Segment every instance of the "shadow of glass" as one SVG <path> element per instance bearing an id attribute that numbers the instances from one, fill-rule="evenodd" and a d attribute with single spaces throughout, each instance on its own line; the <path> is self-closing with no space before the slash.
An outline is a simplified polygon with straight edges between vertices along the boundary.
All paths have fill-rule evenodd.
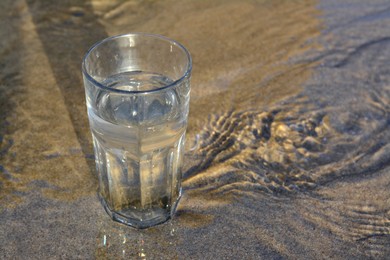
<path id="1" fill-rule="evenodd" d="M 93 158 L 93 153 L 85 102 L 85 97 L 81 72 L 81 64 L 82 58 L 90 46 L 99 40 L 107 37 L 107 34 L 103 26 L 99 23 L 98 18 L 94 13 L 90 1 L 62 1 L 58 2 L 46 1 L 27 1 L 28 6 L 39 37 L 55 77 L 56 82 L 60 89 L 63 97 L 84 156 L 88 159 Z M 87 160 L 91 173 L 96 168 L 93 160 Z"/>

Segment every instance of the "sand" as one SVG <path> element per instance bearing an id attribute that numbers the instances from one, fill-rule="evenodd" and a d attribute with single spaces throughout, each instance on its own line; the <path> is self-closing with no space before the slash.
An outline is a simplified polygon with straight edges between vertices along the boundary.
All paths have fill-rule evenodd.
<path id="1" fill-rule="evenodd" d="M 309 0 L 289 1 L 102 1 L 53 1 L 5 0 L 0 3 L 0 108 L 0 234 L 0 258 L 9 259 L 320 259 L 384 259 L 390 255 L 390 157 L 389 103 L 390 93 L 388 11 L 390 7 L 386 1 L 313 1 Z M 92 44 L 106 37 L 127 32 L 145 32 L 161 34 L 177 40 L 188 48 L 193 58 L 192 89 L 185 161 L 183 169 L 183 195 L 175 217 L 166 223 L 144 230 L 137 230 L 110 220 L 97 198 L 97 179 L 81 74 L 81 58 Z"/>

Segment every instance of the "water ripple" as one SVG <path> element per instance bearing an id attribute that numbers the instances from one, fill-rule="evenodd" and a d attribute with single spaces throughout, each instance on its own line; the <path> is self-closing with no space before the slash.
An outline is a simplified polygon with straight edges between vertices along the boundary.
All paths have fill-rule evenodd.
<path id="1" fill-rule="evenodd" d="M 255 190 L 261 190 L 273 193 L 280 193 L 311 190 L 317 186 L 326 184 L 348 176 L 367 175 L 390 165 L 390 145 L 386 143 L 390 135 L 388 128 L 390 120 L 388 103 L 385 95 L 373 92 L 367 98 L 366 104 L 357 106 L 354 110 L 344 112 L 336 111 L 331 107 L 325 107 L 318 103 L 314 104 L 305 96 L 301 95 L 275 106 L 267 111 L 231 111 L 221 115 L 214 115 L 210 116 L 208 123 L 198 136 L 198 147 L 188 155 L 195 164 L 185 172 L 185 183 L 188 188 L 199 188 L 223 192 L 251 187 Z"/>

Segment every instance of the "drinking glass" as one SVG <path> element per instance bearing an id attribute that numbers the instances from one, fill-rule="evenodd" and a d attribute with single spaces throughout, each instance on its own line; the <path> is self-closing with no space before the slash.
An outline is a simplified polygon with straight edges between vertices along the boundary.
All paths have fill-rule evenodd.
<path id="1" fill-rule="evenodd" d="M 182 45 L 175 41 L 162 36 L 142 33 L 133 33 L 107 38 L 96 44 L 87 52 L 82 63 L 82 68 L 89 122 L 93 140 L 96 165 L 99 182 L 99 197 L 105 209 L 112 219 L 137 228 L 146 228 L 166 221 L 173 215 L 181 194 L 181 170 L 189 106 L 190 82 L 192 64 L 190 54 Z"/>

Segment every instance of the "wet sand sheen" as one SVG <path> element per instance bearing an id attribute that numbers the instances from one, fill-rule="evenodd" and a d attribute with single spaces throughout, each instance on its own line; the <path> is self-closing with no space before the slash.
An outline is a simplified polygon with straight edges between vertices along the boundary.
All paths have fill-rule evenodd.
<path id="1" fill-rule="evenodd" d="M 323 18 L 316 1 L 123 1 L 93 1 L 87 2 L 75 1 L 56 3 L 29 1 L 3 1 L 0 16 L 7 18 L 7 25 L 0 30 L 3 45 L 0 81 L 0 141 L 0 214 L 3 221 L 0 227 L 4 256 L 76 257 L 104 259 L 111 258 L 149 258 L 190 259 L 235 257 L 244 259 L 271 258 L 346 258 L 383 257 L 389 254 L 390 225 L 388 157 L 390 81 L 385 66 L 389 51 L 385 35 L 388 29 L 372 30 L 385 22 L 385 15 L 377 21 L 367 19 L 387 8 L 385 4 L 363 5 L 361 19 L 354 17 L 351 30 L 337 23 L 324 30 L 328 12 Z M 177 217 L 171 222 L 143 231 L 135 230 L 109 220 L 95 196 L 96 180 L 80 70 L 81 57 L 92 43 L 107 36 L 132 31 L 141 31 L 162 34 L 180 41 L 190 50 L 194 60 L 190 120 L 185 168 L 184 196 L 179 206 Z M 347 10 L 331 3 L 322 10 L 332 9 L 335 21 L 342 21 L 336 14 Z"/>
<path id="2" fill-rule="evenodd" d="M 214 1 L 210 2 L 188 1 L 183 2 L 169 1 L 162 4 L 157 2 L 145 4 L 123 3 L 119 2 L 110 6 L 96 3 L 95 10 L 106 30 L 111 36 L 129 31 L 144 31 L 166 35 L 181 42 L 190 49 L 193 57 L 192 95 L 190 129 L 194 128 L 195 133 L 200 128 L 208 114 L 224 112 L 233 109 L 237 110 L 263 106 L 276 102 L 291 94 L 298 92 L 302 82 L 306 80 L 311 72 L 302 64 L 286 64 L 290 58 L 317 47 L 307 42 L 319 35 L 320 24 L 318 20 L 314 19 L 318 12 L 315 8 L 315 1 L 298 1 L 294 3 L 289 3 L 285 1 Z M 118 15 L 130 10 L 148 10 L 149 15 L 130 16 Z"/>

